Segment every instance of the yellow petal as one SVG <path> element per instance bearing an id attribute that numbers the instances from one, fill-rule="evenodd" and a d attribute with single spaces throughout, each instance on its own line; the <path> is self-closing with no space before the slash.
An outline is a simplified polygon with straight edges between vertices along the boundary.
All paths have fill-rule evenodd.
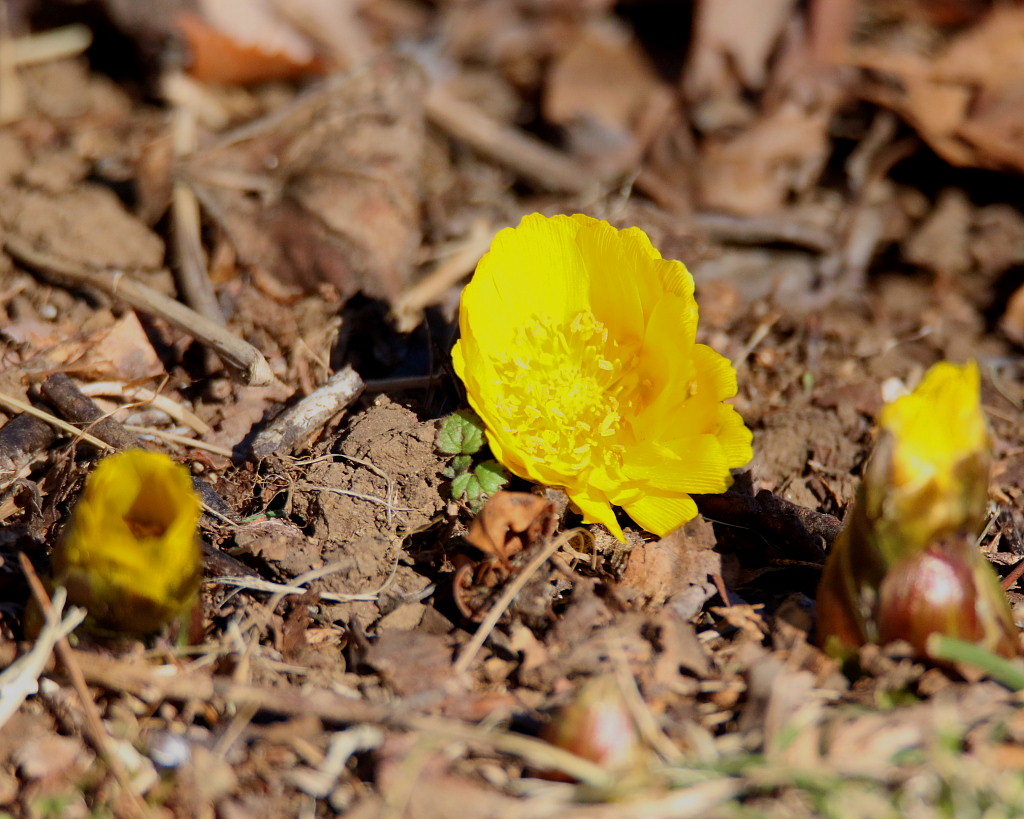
<path id="1" fill-rule="evenodd" d="M 741 468 L 749 463 L 753 457 L 753 433 L 746 426 L 742 418 L 735 408 L 726 404 L 719 404 L 717 410 L 719 425 L 717 437 L 724 451 L 727 465 L 731 469 Z"/>
<path id="2" fill-rule="evenodd" d="M 516 328 L 537 320 L 554 324 L 564 324 L 587 306 L 587 274 L 577 243 L 578 223 L 566 216 L 545 217 L 540 214 L 531 214 L 523 218 L 518 227 L 504 229 L 497 234 L 488 253 L 480 260 L 473 278 L 463 292 L 460 319 L 463 334 L 472 331 L 485 351 L 505 353 Z"/>
<path id="3" fill-rule="evenodd" d="M 716 401 L 720 401 L 735 396 L 737 392 L 737 377 L 735 368 L 730 360 L 705 344 L 695 344 L 692 352 L 697 378 L 698 391 Z"/>
<path id="4" fill-rule="evenodd" d="M 643 481 L 652 488 L 667 493 L 715 493 L 725 491 L 732 483 L 723 446 L 714 435 L 707 434 L 676 439 L 666 444 L 652 443 L 640 446 L 629 452 L 623 470 L 630 478 Z"/>
<path id="5" fill-rule="evenodd" d="M 606 498 L 602 498 L 583 490 L 575 491 L 571 489 L 566 489 L 570 499 L 582 514 L 584 523 L 602 523 L 620 542 L 626 542 L 626 538 L 616 518 L 613 508 Z"/>
<path id="6" fill-rule="evenodd" d="M 698 513 L 695 502 L 688 496 L 662 496 L 650 494 L 645 497 L 625 507 L 625 511 L 643 528 L 659 536 L 664 536 L 695 517 Z"/>

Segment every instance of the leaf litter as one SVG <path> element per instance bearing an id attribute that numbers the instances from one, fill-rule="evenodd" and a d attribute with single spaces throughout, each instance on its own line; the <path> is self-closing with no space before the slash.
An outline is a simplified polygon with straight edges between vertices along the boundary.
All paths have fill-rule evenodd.
<path id="1" fill-rule="evenodd" d="M 928 668 L 900 645 L 866 648 L 844 668 L 809 643 L 822 558 L 853 495 L 883 400 L 915 383 L 935 360 L 977 358 L 996 444 L 989 524 L 979 544 L 1006 580 L 1014 605 L 1022 560 L 1021 285 L 1024 233 L 1017 179 L 1019 9 L 977 3 L 847 4 L 845 16 L 817 4 L 699 3 L 690 27 L 670 27 L 661 3 L 370 3 L 315 36 L 324 4 L 307 0 L 289 13 L 290 46 L 272 45 L 259 30 L 225 34 L 314 70 L 306 80 L 214 86 L 158 43 L 182 30 L 94 2 L 93 33 L 120 36 L 109 54 L 35 56 L 0 72 L 5 122 L 0 128 L 0 574 L 3 665 L 25 655 L 23 608 L 30 596 L 17 560 L 21 552 L 41 571 L 98 450 L 53 423 L 74 422 L 111 447 L 128 438 L 189 465 L 207 504 L 204 638 L 195 646 L 78 643 L 62 661 L 40 659 L 37 689 L 15 707 L 0 735 L 0 811 L 19 816 L 158 815 L 547 816 L 1022 816 L 1024 731 L 1017 696 L 977 673 Z M 586 212 L 649 231 L 656 247 L 690 265 L 698 284 L 706 340 L 739 366 L 738 408 L 755 433 L 755 460 L 727 495 L 699 499 L 703 518 L 660 540 L 630 529 L 625 547 L 596 527 L 585 537 L 565 538 L 579 523 L 563 496 L 512 479 L 506 489 L 528 493 L 510 506 L 487 475 L 463 495 L 452 483 L 487 463 L 483 440 L 444 438 L 451 414 L 464 408 L 447 366 L 459 285 L 442 260 L 479 241 L 479 222 L 501 227 L 530 212 Z M 224 330 L 260 350 L 273 381 L 248 387 L 194 335 L 156 309 L 54 276 L 52 270 L 121 276 L 182 299 L 169 222 L 160 218 L 175 182 L 192 187 Z M 643 776 L 615 784 L 602 767 L 538 739 L 589 681 L 615 678 L 649 758 Z M 253 439 L 349 364 L 366 384 L 363 395 L 257 460 L 245 454 Z M 398 335 L 383 317 L 435 272 L 421 326 Z M 39 54 L 35 30 L 66 21 L 41 6 L 3 31 L 21 54 Z M 172 108 L 199 123 L 195 151 L 169 155 Z M 102 719 L 98 734 L 69 680 L 77 672 Z M 758 26 L 729 26 L 729 14 L 757 12 Z"/>

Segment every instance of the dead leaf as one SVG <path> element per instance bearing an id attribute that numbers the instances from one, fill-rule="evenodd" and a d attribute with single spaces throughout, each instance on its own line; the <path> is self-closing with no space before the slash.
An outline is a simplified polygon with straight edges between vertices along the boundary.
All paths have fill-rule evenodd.
<path id="1" fill-rule="evenodd" d="M 791 193 L 801 191 L 817 178 L 830 152 L 826 131 L 832 114 L 828 108 L 812 109 L 790 103 L 759 119 L 744 131 L 726 136 L 709 138 L 703 146 L 703 161 L 698 179 L 701 202 L 710 209 L 750 216 L 764 215 L 779 209 Z"/>
<path id="2" fill-rule="evenodd" d="M 704 130 L 714 131 L 726 127 L 747 124 L 753 117 L 753 110 L 744 99 L 746 92 L 762 90 L 767 80 L 769 59 L 795 6 L 794 0 L 705 0 L 697 5 L 695 29 L 688 65 L 683 75 L 683 95 L 695 107 L 694 118 Z"/>
<path id="3" fill-rule="evenodd" d="M 721 558 L 714 550 L 716 540 L 711 524 L 700 516 L 660 540 L 640 544 L 631 550 L 621 583 L 632 591 L 645 607 L 658 610 L 671 598 L 692 586 L 705 584 L 708 575 L 721 572 Z"/>
<path id="4" fill-rule="evenodd" d="M 851 62 L 868 71 L 861 89 L 862 95 L 897 112 L 913 125 L 936 152 L 955 165 L 1024 171 L 1024 114 L 1021 103 L 1024 99 L 1024 9 L 1016 5 L 996 6 L 982 20 L 953 37 L 944 48 L 929 56 L 866 45 L 851 50 Z"/>
<path id="5" fill-rule="evenodd" d="M 619 168 L 636 161 L 653 134 L 652 119 L 662 120 L 673 106 L 672 93 L 660 79 L 638 43 L 625 27 L 605 21 L 587 26 L 569 48 L 558 57 L 548 73 L 543 105 L 545 119 L 566 129 L 575 152 L 591 159 L 616 164 Z"/>
<path id="6" fill-rule="evenodd" d="M 556 525 L 555 505 L 544 498 L 527 493 L 499 491 L 489 499 L 487 503 L 471 524 L 466 540 L 481 551 L 497 558 L 507 565 L 510 557 L 533 546 L 552 536 Z"/>
<path id="7" fill-rule="evenodd" d="M 457 607 L 466 618 L 474 622 L 482 622 L 493 599 L 493 590 L 507 580 L 511 575 L 511 568 L 498 558 L 491 556 L 479 561 L 474 561 L 463 554 L 456 557 L 457 568 L 453 576 L 452 594 Z"/>
<path id="8" fill-rule="evenodd" d="M 83 378 L 94 380 L 115 380 L 129 382 L 153 378 L 164 374 L 165 370 L 137 316 L 134 311 L 129 311 L 112 325 L 90 336 L 82 345 L 84 352 L 69 366 L 69 371 Z"/>
<path id="9" fill-rule="evenodd" d="M 230 85 L 243 85 L 294 78 L 309 74 L 324 73 L 327 67 L 325 61 L 312 51 L 309 44 L 295 32 L 282 25 L 280 20 L 266 19 L 267 10 L 259 3 L 249 3 L 244 13 L 226 17 L 234 23 L 231 29 L 225 29 L 197 14 L 187 13 L 178 16 L 177 25 L 187 42 L 189 51 L 189 73 L 200 82 Z M 238 29 L 238 21 L 261 26 L 257 31 L 244 34 Z M 206 6 L 214 5 L 207 0 Z"/>
<path id="10" fill-rule="evenodd" d="M 423 76 L 412 60 L 386 57 L 346 75 L 335 76 L 280 111 L 234 131 L 190 160 L 184 172 L 204 206 L 229 234 L 242 261 L 263 270 L 285 284 L 314 291 L 323 283 L 334 285 L 344 298 L 360 290 L 374 296 L 393 299 L 405 288 L 420 240 L 419 199 L 420 158 L 424 141 Z"/>
<path id="11" fill-rule="evenodd" d="M 969 232 L 974 210 L 965 194 L 957 188 L 950 188 L 942 192 L 933 210 L 903 245 L 903 254 L 908 261 L 933 272 L 941 278 L 954 279 L 966 274 L 972 267 Z"/>
<path id="12" fill-rule="evenodd" d="M 737 76 L 746 89 L 755 91 L 763 87 L 768 73 L 767 65 L 771 52 L 795 6 L 795 0 L 715 0 L 698 3 L 698 8 L 693 50 L 685 77 L 687 96 L 691 99 L 699 99 L 713 94 Z"/>
<path id="13" fill-rule="evenodd" d="M 450 678 L 452 671 L 451 651 L 445 637 L 416 630 L 408 631 L 395 629 L 383 632 L 365 654 L 365 662 L 379 672 L 401 697 L 439 688 Z"/>

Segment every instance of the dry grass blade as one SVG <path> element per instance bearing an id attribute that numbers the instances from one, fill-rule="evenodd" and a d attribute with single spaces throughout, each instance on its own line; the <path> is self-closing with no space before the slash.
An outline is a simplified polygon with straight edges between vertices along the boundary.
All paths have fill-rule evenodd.
<path id="1" fill-rule="evenodd" d="M 73 607 L 64 612 L 66 589 L 58 588 L 55 592 L 43 626 L 30 651 L 8 666 L 0 674 L 0 730 L 18 709 L 23 701 L 38 690 L 38 680 L 50 658 L 57 642 L 76 628 L 86 618 L 84 609 Z"/>
<path id="2" fill-rule="evenodd" d="M 18 411 L 26 413 L 42 420 L 72 435 L 78 439 L 84 440 L 102 451 L 113 451 L 114 447 L 85 431 L 79 429 L 73 425 L 64 421 L 13 396 L 0 393 L 0 403 Z"/>

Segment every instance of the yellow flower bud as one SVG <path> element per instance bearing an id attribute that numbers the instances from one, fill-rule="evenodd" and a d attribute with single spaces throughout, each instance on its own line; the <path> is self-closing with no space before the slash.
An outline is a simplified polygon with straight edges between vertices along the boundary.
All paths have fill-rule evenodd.
<path id="1" fill-rule="evenodd" d="M 87 608 L 92 623 L 103 628 L 135 635 L 150 634 L 191 610 L 197 602 L 201 573 L 201 550 L 197 529 L 202 507 L 187 470 L 166 455 L 136 449 L 106 457 L 89 477 L 68 527 L 52 556 L 53 583 L 67 587 L 69 602 Z"/>
<path id="2" fill-rule="evenodd" d="M 855 503 L 827 560 L 818 596 L 819 639 L 832 650 L 843 651 L 857 645 L 906 639 L 921 651 L 931 632 L 972 639 L 1004 654 L 1018 653 L 1019 641 L 1008 603 L 992 568 L 974 543 L 985 514 L 991 454 L 988 427 L 980 402 L 980 375 L 974 362 L 961 366 L 943 361 L 931 368 L 915 391 L 886 405 L 879 419 L 879 440 L 867 464 Z"/>

